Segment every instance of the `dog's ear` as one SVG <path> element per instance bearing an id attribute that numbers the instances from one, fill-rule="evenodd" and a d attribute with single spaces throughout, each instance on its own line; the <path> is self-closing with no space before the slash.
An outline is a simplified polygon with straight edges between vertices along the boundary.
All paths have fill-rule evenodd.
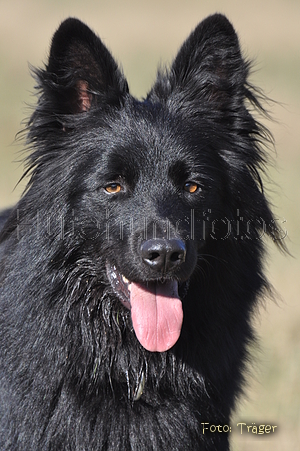
<path id="1" fill-rule="evenodd" d="M 63 22 L 53 36 L 49 59 L 46 69 L 42 71 L 36 71 L 45 99 L 51 102 L 54 113 L 63 114 L 70 114 L 88 111 L 95 104 L 119 104 L 128 91 L 128 84 L 110 53 L 97 36 L 87 26 L 77 19 L 69 18 Z"/>
<path id="2" fill-rule="evenodd" d="M 215 14 L 207 18 L 199 24 L 182 46 L 170 69 L 167 73 L 160 73 L 156 83 L 148 96 L 167 100 L 171 98 L 171 104 L 175 102 L 177 110 L 181 106 L 190 114 L 196 114 L 198 107 L 202 112 L 204 107 L 213 107 L 214 111 L 222 111 L 230 109 L 232 102 L 243 102 L 244 86 L 248 72 L 248 65 L 242 58 L 237 36 L 231 24 L 223 15 Z"/>

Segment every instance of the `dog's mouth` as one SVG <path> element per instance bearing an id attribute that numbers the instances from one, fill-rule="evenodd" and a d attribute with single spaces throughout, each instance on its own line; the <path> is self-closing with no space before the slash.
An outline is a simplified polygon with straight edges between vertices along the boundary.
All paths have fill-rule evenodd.
<path id="1" fill-rule="evenodd" d="M 145 349 L 154 352 L 161 352 L 166 351 L 172 347 L 177 341 L 180 335 L 183 319 L 183 314 L 182 303 L 178 293 L 178 282 L 175 280 L 153 281 L 138 283 L 130 281 L 118 271 L 116 267 L 107 263 L 107 274 L 112 287 L 115 293 L 123 305 L 130 310 L 134 330 L 137 338 Z"/>

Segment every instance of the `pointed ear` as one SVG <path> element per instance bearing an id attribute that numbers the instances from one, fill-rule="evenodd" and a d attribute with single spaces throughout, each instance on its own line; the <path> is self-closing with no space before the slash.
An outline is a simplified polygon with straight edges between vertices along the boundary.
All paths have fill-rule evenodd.
<path id="1" fill-rule="evenodd" d="M 56 113 L 61 114 L 78 113 L 88 111 L 92 106 L 103 103 L 114 104 L 119 104 L 124 96 L 128 91 L 128 86 L 126 81 L 113 58 L 101 41 L 87 26 L 77 19 L 70 18 L 63 22 L 53 37 L 48 64 L 45 71 L 37 71 L 38 78 L 40 79 L 42 91 Z"/>
<path id="2" fill-rule="evenodd" d="M 223 111 L 231 108 L 231 102 L 242 102 L 244 85 L 248 74 L 248 66 L 242 58 L 237 36 L 232 26 L 225 16 L 218 14 L 210 16 L 198 25 L 180 49 L 169 71 L 165 74 L 159 74 L 158 79 L 149 96 L 156 96 L 160 99 L 175 95 L 177 106 L 187 107 L 194 115 L 198 108 L 203 111 L 203 107 L 210 106 L 215 110 Z"/>

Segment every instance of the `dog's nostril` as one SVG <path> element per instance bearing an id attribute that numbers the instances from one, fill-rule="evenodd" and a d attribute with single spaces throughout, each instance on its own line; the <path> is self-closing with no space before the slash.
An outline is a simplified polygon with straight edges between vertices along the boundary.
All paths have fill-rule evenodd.
<path id="1" fill-rule="evenodd" d="M 177 252 L 175 252 L 171 254 L 170 257 L 170 261 L 175 262 L 176 262 L 182 259 L 182 256 Z"/>
<path id="2" fill-rule="evenodd" d="M 160 254 L 158 252 L 154 252 L 150 254 L 148 258 L 150 261 L 156 260 L 156 259 L 160 257 Z"/>

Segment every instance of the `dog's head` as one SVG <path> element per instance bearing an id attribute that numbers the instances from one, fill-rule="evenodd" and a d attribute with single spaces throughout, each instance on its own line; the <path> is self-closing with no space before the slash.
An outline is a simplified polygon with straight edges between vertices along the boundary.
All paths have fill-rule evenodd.
<path id="1" fill-rule="evenodd" d="M 57 252 L 60 261 L 78 268 L 88 260 L 93 264 L 93 276 L 97 279 L 97 271 L 101 272 L 101 283 L 108 286 L 119 304 L 118 308 L 130 311 L 134 330 L 141 344 L 150 351 L 164 351 L 172 347 L 179 338 L 183 319 L 184 302 L 191 281 L 205 256 L 216 258 L 216 240 L 223 249 L 229 239 L 233 242 L 257 239 L 258 231 L 264 229 L 271 234 L 272 216 L 260 186 L 261 182 L 258 171 L 264 162 L 264 155 L 259 144 L 263 132 L 249 112 L 247 105 L 252 102 L 258 104 L 247 82 L 248 64 L 243 60 L 235 31 L 224 16 L 214 15 L 201 22 L 181 48 L 170 69 L 159 73 L 156 82 L 146 98 L 141 102 L 131 96 L 124 76 L 109 52 L 97 36 L 86 26 L 76 19 L 66 19 L 54 35 L 48 63 L 45 69 L 36 71 L 40 93 L 39 103 L 30 121 L 29 139 L 35 149 L 29 157 L 30 185 L 39 184 L 39 198 L 31 199 L 31 205 L 44 203 L 50 198 L 57 211 L 63 205 L 66 222 L 64 226 L 65 250 Z M 249 218 L 237 226 L 238 218 Z"/>

